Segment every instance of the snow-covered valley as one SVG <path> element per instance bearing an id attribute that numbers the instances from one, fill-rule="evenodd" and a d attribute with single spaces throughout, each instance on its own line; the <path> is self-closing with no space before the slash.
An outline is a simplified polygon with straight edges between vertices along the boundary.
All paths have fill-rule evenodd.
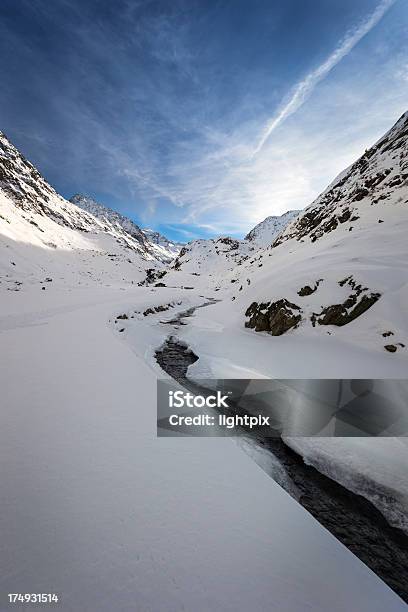
<path id="1" fill-rule="evenodd" d="M 0 311 L 2 415 L 3 589 L 61 593 L 63 610 L 265 610 L 294 611 L 313 610 L 404 610 L 404 602 L 275 482 L 233 440 L 210 438 L 157 439 L 156 434 L 156 379 L 165 376 L 153 354 L 174 333 L 200 357 L 188 370 L 188 378 L 406 378 L 408 359 L 408 266 L 408 190 L 407 186 L 408 122 L 407 113 L 385 137 L 343 174 L 306 210 L 288 217 L 276 236 L 274 222 L 266 223 L 255 239 L 237 240 L 227 237 L 192 242 L 182 247 L 107 213 L 84 210 L 59 196 L 3 136 L 0 160 Z M 408 446 L 403 439 L 313 439 L 286 440 L 307 462 L 348 489 L 369 499 L 395 528 L 408 530 Z M 184 327 L 160 322 L 210 299 L 219 301 L 196 311 Z"/>
<path id="2" fill-rule="evenodd" d="M 402 601 L 255 464 L 231 439 L 156 439 L 155 380 L 161 374 L 150 359 L 154 349 L 164 338 L 167 330 L 142 323 L 127 333 L 114 332 L 113 314 L 162 303 L 162 297 L 140 288 L 92 288 L 50 291 L 45 302 L 43 292 L 29 293 L 23 303 L 18 292 L 9 292 L 2 301 L 1 331 L 4 360 L 1 371 L 2 405 L 2 535 L 3 559 L 2 586 L 8 593 L 19 589 L 23 581 L 25 590 L 60 592 L 62 609 L 79 610 L 109 609 L 139 610 L 220 609 L 267 609 L 272 605 L 278 610 L 349 610 L 404 610 Z M 180 299 L 180 291 L 166 292 L 166 299 Z"/>

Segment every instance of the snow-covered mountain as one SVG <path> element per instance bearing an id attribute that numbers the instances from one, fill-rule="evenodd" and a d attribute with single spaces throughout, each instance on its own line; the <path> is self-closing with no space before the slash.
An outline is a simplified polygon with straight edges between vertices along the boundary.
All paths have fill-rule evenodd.
<path id="1" fill-rule="evenodd" d="M 316 331 L 329 328 L 331 334 L 346 338 L 351 335 L 365 346 L 377 346 L 383 350 L 406 353 L 408 324 L 403 305 L 408 288 L 407 262 L 408 258 L 406 235 L 408 227 L 408 112 L 397 121 L 389 132 L 347 169 L 291 224 L 277 237 L 274 244 L 260 257 L 266 268 L 254 274 L 251 296 L 254 300 L 246 309 L 247 325 L 257 331 L 266 330 L 273 334 L 283 333 L 288 330 L 311 325 Z M 388 332 L 392 328 L 393 341 L 385 342 L 383 334 Z M 280 327 L 286 318 L 287 330 Z"/>
<path id="2" fill-rule="evenodd" d="M 98 219 L 116 228 L 120 232 L 125 232 L 140 242 L 144 249 L 148 252 L 155 258 L 164 263 L 168 263 L 176 257 L 182 246 L 177 243 L 173 243 L 165 237 L 160 234 L 149 229 L 143 230 L 134 222 L 127 217 L 87 196 L 79 194 L 74 194 L 69 201 L 84 210 L 90 213 Z"/>
<path id="3" fill-rule="evenodd" d="M 378 213 L 377 223 L 388 222 L 380 216 L 381 211 L 391 212 L 402 204 L 402 211 L 406 210 L 408 199 L 407 188 L 408 182 L 408 111 L 395 124 L 392 128 L 347 169 L 340 173 L 321 195 L 276 239 L 275 246 L 294 237 L 298 242 L 307 239 L 313 242 L 334 231 L 358 229 L 369 217 L 369 206 Z M 373 221 L 377 214 L 372 214 Z"/>
<path id="4" fill-rule="evenodd" d="M 271 245 L 275 238 L 299 215 L 300 210 L 291 210 L 279 216 L 269 216 L 255 226 L 244 238 L 254 243 L 258 246 L 265 247 Z"/>
<path id="5" fill-rule="evenodd" d="M 38 171 L 12 144 L 0 131 L 0 283 L 9 289 L 20 290 L 28 283 L 43 283 L 44 278 L 60 278 L 69 283 L 88 284 L 92 282 L 138 282 L 144 276 L 146 268 L 162 266 L 143 234 L 130 224 L 126 228 L 117 223 L 115 219 L 99 218 L 66 200 L 55 191 Z"/>
<path id="6" fill-rule="evenodd" d="M 235 283 L 239 274 L 240 266 L 247 262 L 246 267 L 255 264 L 259 259 L 265 247 L 271 245 L 279 234 L 297 217 L 300 211 L 289 211 L 281 216 L 270 216 L 253 228 L 242 241 L 228 236 L 223 236 L 213 239 L 200 239 L 192 241 L 182 247 L 167 273 L 169 282 L 177 282 L 177 277 L 173 276 L 172 271 L 181 272 L 186 275 L 185 281 L 189 285 L 189 276 L 200 277 L 207 283 L 218 291 L 228 288 L 228 283 Z M 182 275 L 177 275 L 179 281 Z M 192 284 L 197 284 L 197 280 Z"/>
<path id="7" fill-rule="evenodd" d="M 318 337 L 329 334 L 333 343 L 335 338 L 376 351 L 387 351 L 406 361 L 408 338 L 408 322 L 405 307 L 408 290 L 408 247 L 406 238 L 408 227 L 408 112 L 397 121 L 388 133 L 364 153 L 361 158 L 340 174 L 316 200 L 289 223 L 267 248 L 257 246 L 255 227 L 250 240 L 238 241 L 227 239 L 228 248 L 217 248 L 217 241 L 196 241 L 184 247 L 163 282 L 174 283 L 199 287 L 210 286 L 231 297 L 241 325 L 245 323 L 248 328 L 276 335 L 290 333 L 296 335 L 304 330 Z"/>
<path id="8" fill-rule="evenodd" d="M 171 262 L 179 253 L 184 246 L 184 243 L 176 242 L 170 240 L 166 237 L 160 233 L 154 230 L 147 228 L 143 228 L 142 231 L 145 236 L 149 242 L 153 245 L 157 254 L 160 259 L 160 257 L 165 261 Z"/>
<path id="9" fill-rule="evenodd" d="M 140 244 L 146 247 L 146 242 L 145 237 L 139 226 L 128 218 L 113 210 L 97 202 L 91 197 L 79 194 L 76 194 L 70 198 L 69 201 L 82 209 L 90 213 L 95 217 L 112 226 L 118 228 L 119 231 L 124 231 L 140 242 Z"/>
<path id="10" fill-rule="evenodd" d="M 240 264 L 249 258 L 249 254 L 256 249 L 249 242 L 235 239 L 225 236 L 214 239 L 199 239 L 186 244 L 181 250 L 178 256 L 168 270 L 166 278 L 170 282 L 179 284 L 182 280 L 184 285 L 207 285 L 218 290 L 223 286 L 225 287 L 228 274 L 234 274 Z"/>

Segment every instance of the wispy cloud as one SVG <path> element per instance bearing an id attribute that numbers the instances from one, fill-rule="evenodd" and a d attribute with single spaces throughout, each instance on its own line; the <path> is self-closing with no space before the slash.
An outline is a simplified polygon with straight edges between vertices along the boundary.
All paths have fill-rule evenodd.
<path id="1" fill-rule="evenodd" d="M 371 15 L 366 19 L 357 27 L 349 31 L 337 47 L 323 63 L 310 73 L 300 82 L 296 85 L 290 98 L 267 123 L 259 140 L 252 154 L 253 156 L 259 153 L 274 130 L 291 115 L 295 113 L 303 104 L 310 95 L 318 83 L 324 79 L 329 73 L 359 42 L 383 17 L 396 0 L 382 0 Z"/>
<path id="2" fill-rule="evenodd" d="M 187 0 L 167 2 L 121 0 L 122 10 L 114 10 L 110 3 L 60 0 L 57 7 L 44 9 L 42 1 L 22 2 L 30 25 L 24 36 L 7 22 L 0 26 L 0 47 L 4 65 L 3 128 L 13 127 L 16 142 L 65 196 L 82 190 L 154 227 L 168 227 L 185 236 L 232 233 L 240 236 L 266 216 L 305 206 L 346 166 L 383 133 L 405 109 L 408 94 L 406 18 L 408 3 L 394 0 L 372 0 L 372 12 L 337 40 L 329 27 L 324 40 L 333 50 L 317 68 L 309 68 L 320 45 L 314 37 L 342 7 L 342 0 L 332 0 L 328 11 L 312 10 L 313 18 L 294 31 L 291 18 L 286 21 L 279 37 L 279 21 L 285 2 L 265 4 L 265 11 L 253 12 L 244 2 L 240 6 L 251 15 L 244 40 L 238 23 L 231 17 L 235 3 L 191 3 Z M 365 55 L 349 52 L 374 28 L 364 45 Z M 299 82 L 290 79 L 293 64 L 305 77 Z M 396 6 L 380 27 L 375 27 L 395 2 Z M 42 70 L 25 71 L 28 61 Z M 286 52 L 289 66 L 279 60 L 281 52 Z M 298 0 L 299 13 L 310 11 Z M 342 60 L 348 70 L 334 70 Z M 350 23 L 350 10 L 343 15 L 345 23 Z M 94 7 L 98 7 L 98 19 L 93 19 Z M 22 9 L 15 3 L 21 20 Z M 283 129 L 277 129 L 290 116 Z M 297 44 L 287 45 L 293 37 Z"/>
<path id="3" fill-rule="evenodd" d="M 256 122 L 249 123 L 243 118 L 232 133 L 224 133 L 210 125 L 201 127 L 201 134 L 186 147 L 176 147 L 165 171 L 156 176 L 152 173 L 149 180 L 156 197 L 165 196 L 184 213 L 177 223 L 195 226 L 206 232 L 240 234 L 268 214 L 280 214 L 291 208 L 301 208 L 308 204 L 342 168 L 349 164 L 388 124 L 384 113 L 385 107 L 391 119 L 400 111 L 401 103 L 394 89 L 393 102 L 387 93 L 380 99 L 368 104 L 375 86 L 370 75 L 365 83 L 359 82 L 356 96 L 356 82 L 351 75 L 340 87 L 332 83 L 326 103 L 320 101 L 302 115 L 301 120 L 273 139 L 269 138 L 274 130 L 287 118 L 300 109 L 315 88 L 381 19 L 396 0 L 382 0 L 373 12 L 357 25 L 349 30 L 326 60 L 296 85 L 289 100 L 261 130 L 262 136 L 258 136 L 260 129 Z M 363 128 L 350 122 L 348 130 L 344 128 L 344 117 L 351 114 L 353 108 L 363 110 L 367 121 Z M 325 133 L 316 132 L 315 118 L 326 114 Z M 387 69 L 384 62 L 381 71 L 385 76 Z M 139 185 L 149 186 L 147 182 L 139 179 Z M 339 112 L 332 113 L 333 105 L 337 106 Z M 255 151 L 252 144 L 255 139 L 257 143 Z M 133 176 L 130 169 L 126 176 Z M 378 120 L 382 113 L 385 119 Z M 138 180 L 137 172 L 133 177 Z"/>
<path id="4" fill-rule="evenodd" d="M 198 234 L 245 234 L 252 225 L 271 214 L 280 214 L 289 209 L 304 207 L 346 166 L 386 129 L 404 108 L 407 83 L 396 76 L 395 67 L 402 62 L 386 56 L 375 67 L 376 79 L 367 61 L 363 70 L 350 59 L 350 70 L 339 80 L 333 70 L 383 17 L 396 0 L 382 0 L 371 14 L 347 32 L 325 61 L 295 86 L 289 99 L 265 125 L 243 111 L 238 98 L 234 112 L 236 119 L 232 130 L 223 129 L 222 123 L 207 121 L 203 123 L 197 98 L 185 99 L 171 88 L 180 77 L 184 86 L 190 80 L 196 85 L 194 57 L 189 50 L 187 30 L 162 19 L 144 22 L 143 35 L 150 53 L 160 63 L 171 63 L 176 79 L 169 80 L 163 75 L 159 88 L 145 76 L 145 91 L 152 90 L 151 105 L 139 104 L 144 92 L 138 92 L 135 100 L 141 110 L 140 119 L 130 147 L 126 148 L 127 140 L 116 139 L 104 123 L 99 126 L 98 146 L 104 153 L 112 173 L 126 180 L 135 202 L 140 203 L 136 214 L 143 222 L 151 224 L 175 224 L 180 232 L 183 225 L 191 238 L 196 226 Z M 325 94 L 315 99 L 313 104 L 304 104 L 317 86 L 325 88 Z M 270 137 L 276 128 L 298 111 L 298 115 L 290 124 Z M 372 53 L 377 51 L 373 42 Z"/>

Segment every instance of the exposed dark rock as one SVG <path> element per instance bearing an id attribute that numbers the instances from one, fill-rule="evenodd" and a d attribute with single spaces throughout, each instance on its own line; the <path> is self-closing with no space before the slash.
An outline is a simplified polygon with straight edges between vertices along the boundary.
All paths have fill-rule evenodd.
<path id="1" fill-rule="evenodd" d="M 381 295 L 380 293 L 372 293 L 369 295 L 364 295 L 358 302 L 356 294 L 352 294 L 346 301 L 341 304 L 337 304 L 331 305 L 323 309 L 320 313 L 312 317 L 312 322 L 314 325 L 316 321 L 321 325 L 330 325 L 343 326 L 349 323 L 359 317 L 378 301 Z"/>
<path id="2" fill-rule="evenodd" d="M 150 269 L 146 269 L 146 276 L 144 280 L 137 284 L 140 286 L 143 286 L 152 284 L 158 280 L 163 278 L 166 275 L 167 271 L 165 270 L 158 270 L 154 268 L 148 268 Z"/>
<path id="3" fill-rule="evenodd" d="M 117 316 L 117 319 L 120 320 L 126 320 L 128 319 L 128 315 L 124 313 L 124 314 Z"/>
<path id="4" fill-rule="evenodd" d="M 397 350 L 397 346 L 390 344 L 389 345 L 385 345 L 384 347 L 388 352 L 395 353 Z"/>
<path id="5" fill-rule="evenodd" d="M 306 285 L 300 289 L 297 293 L 300 297 L 303 297 L 308 296 L 312 294 L 316 291 L 323 279 L 319 279 L 315 284 L 313 288 L 308 285 Z"/>
<path id="6" fill-rule="evenodd" d="M 181 259 L 188 253 L 188 249 L 186 247 L 182 247 L 173 265 L 173 269 L 177 271 L 181 268 L 182 262 Z M 182 263 L 186 263 L 188 260 L 186 260 Z"/>
<path id="7" fill-rule="evenodd" d="M 245 314 L 250 320 L 245 322 L 245 326 L 249 328 L 255 329 L 255 331 L 266 331 L 274 336 L 281 335 L 291 329 L 297 327 L 301 319 L 301 313 L 302 311 L 298 305 L 292 303 L 285 299 L 281 299 L 275 302 L 260 303 L 254 302 L 250 305 Z"/>
<path id="8" fill-rule="evenodd" d="M 377 172 L 374 176 L 369 177 L 365 180 L 364 185 L 366 188 L 371 189 L 375 187 L 381 183 L 391 171 L 391 169 L 385 169 L 385 170 L 381 172 Z"/>
<path id="9" fill-rule="evenodd" d="M 349 209 L 345 209 L 342 214 L 338 217 L 340 223 L 344 223 L 349 220 L 351 216 L 351 212 Z"/>
<path id="10" fill-rule="evenodd" d="M 382 335 L 384 337 L 388 337 L 394 335 L 394 332 L 390 331 L 385 331 L 387 332 L 383 332 Z"/>
<path id="11" fill-rule="evenodd" d="M 239 241 L 229 237 L 222 237 L 218 239 L 217 238 L 217 243 L 225 244 L 226 245 L 230 247 L 230 250 L 237 250 L 239 247 Z"/>
<path id="12" fill-rule="evenodd" d="M 337 325 L 339 326 L 344 325 L 344 322 L 347 316 L 347 309 L 341 304 L 335 304 L 324 308 L 318 316 L 317 321 L 320 325 Z"/>
<path id="13" fill-rule="evenodd" d="M 171 308 L 175 305 L 171 303 L 167 303 L 169 304 L 160 305 L 153 307 L 148 308 L 143 312 L 143 316 L 147 316 L 161 312 L 165 312 Z"/>
<path id="14" fill-rule="evenodd" d="M 313 288 L 312 288 L 308 285 L 306 285 L 303 287 L 297 292 L 300 297 L 303 297 L 308 296 L 312 294 L 316 291 L 317 287 Z"/>
<path id="15" fill-rule="evenodd" d="M 348 322 L 357 318 L 365 312 L 375 304 L 382 295 L 379 293 L 372 293 L 369 295 L 364 295 L 354 308 L 348 315 Z"/>
<path id="16" fill-rule="evenodd" d="M 338 284 L 342 287 L 347 283 L 354 291 L 357 296 L 358 296 L 364 291 L 369 289 L 367 287 L 363 288 L 361 284 L 357 283 L 357 282 L 353 277 L 352 275 L 351 275 L 338 282 Z M 353 299 L 352 304 L 354 304 L 356 300 Z M 350 296 L 349 300 L 352 297 Z"/>
<path id="17" fill-rule="evenodd" d="M 355 190 L 354 195 L 352 201 L 359 201 L 361 200 L 369 194 L 369 190 L 364 187 L 359 187 Z"/>
<path id="18" fill-rule="evenodd" d="M 393 187 L 401 185 L 403 182 L 402 178 L 400 176 L 396 176 L 388 182 L 388 187 Z"/>

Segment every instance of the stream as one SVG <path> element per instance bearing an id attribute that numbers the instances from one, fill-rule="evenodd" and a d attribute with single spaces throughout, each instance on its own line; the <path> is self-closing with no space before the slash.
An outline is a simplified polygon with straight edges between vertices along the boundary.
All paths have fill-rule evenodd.
<path id="1" fill-rule="evenodd" d="M 252 434 L 248 431 L 245 436 L 235 438 L 240 447 L 251 456 L 265 472 L 275 480 L 329 531 L 359 558 L 408 604 L 408 536 L 400 530 L 389 525 L 383 516 L 368 500 L 354 493 L 322 474 L 313 467 L 305 464 L 301 456 L 288 447 L 280 438 L 260 437 L 258 433 Z M 177 339 L 176 333 L 179 327 L 188 323 L 184 320 L 192 316 L 197 308 L 207 307 L 216 302 L 212 299 L 196 307 L 190 308 L 171 319 L 160 321 L 164 325 L 172 325 L 174 332 L 167 339 L 163 346 L 155 352 L 156 361 L 164 371 L 185 388 L 193 393 L 206 395 L 210 391 L 187 378 L 188 367 L 199 359 L 184 343 Z"/>

